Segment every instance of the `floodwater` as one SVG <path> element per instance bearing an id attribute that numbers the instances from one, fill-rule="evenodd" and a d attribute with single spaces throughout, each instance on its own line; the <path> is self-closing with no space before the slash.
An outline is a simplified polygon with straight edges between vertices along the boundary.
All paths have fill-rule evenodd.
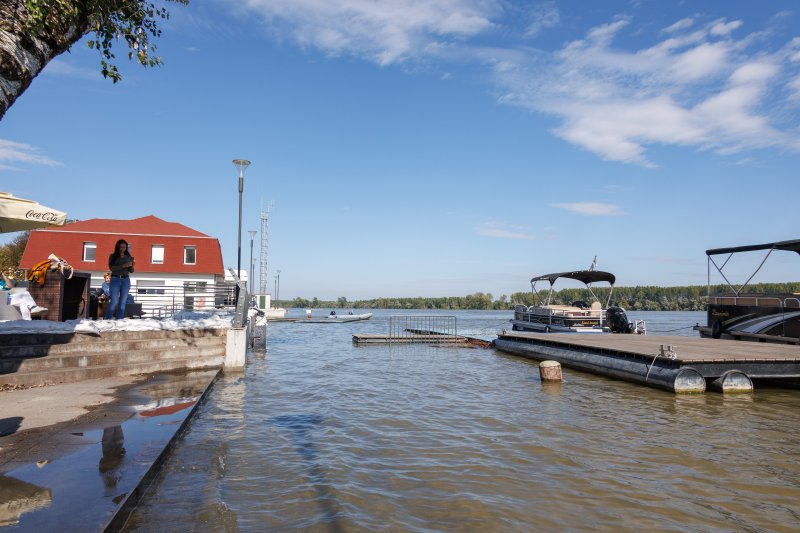
<path id="1" fill-rule="evenodd" d="M 250 353 L 245 374 L 221 378 L 127 526 L 130 531 L 298 531 L 326 532 L 409 531 L 483 531 L 506 532 L 553 531 L 798 531 L 800 523 L 800 390 L 758 389 L 753 393 L 728 395 L 713 392 L 684 396 L 566 369 L 563 384 L 542 384 L 535 362 L 486 348 L 352 345 L 352 333 L 387 333 L 389 315 L 409 312 L 378 311 L 370 321 L 334 324 L 270 323 L 266 354 Z M 694 336 L 691 326 L 704 319 L 704 313 L 629 313 L 629 318 L 646 318 L 650 332 Z M 457 312 L 459 334 L 489 337 L 508 326 L 509 312 Z"/>

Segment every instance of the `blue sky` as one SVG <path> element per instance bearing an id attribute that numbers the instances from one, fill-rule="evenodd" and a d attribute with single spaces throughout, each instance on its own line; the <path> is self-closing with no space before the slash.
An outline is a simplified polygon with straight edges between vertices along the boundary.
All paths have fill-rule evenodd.
<path id="1" fill-rule="evenodd" d="M 230 160 L 246 157 L 242 264 L 249 262 L 249 229 L 260 229 L 259 210 L 271 203 L 268 289 L 273 290 L 275 270 L 281 269 L 281 298 L 357 299 L 384 296 L 441 296 L 490 291 L 494 296 L 528 290 L 532 275 L 588 267 L 596 254 L 600 268 L 616 273 L 619 286 L 705 284 L 705 249 L 800 238 L 796 188 L 800 154 L 800 9 L 794 1 L 594 1 L 428 0 L 195 0 L 187 6 L 168 4 L 171 14 L 156 45 L 165 65 L 149 70 L 127 62 L 125 49 L 116 49 L 123 81 L 115 85 L 99 76 L 99 56 L 82 42 L 50 64 L 0 121 L 0 189 L 68 212 L 69 218 L 134 218 L 150 214 L 186 225 L 220 238 L 226 265 L 236 267 L 237 173 Z M 797 257 L 774 256 L 754 281 L 799 281 Z M 762 257 L 748 254 L 741 267 L 756 266 Z"/>

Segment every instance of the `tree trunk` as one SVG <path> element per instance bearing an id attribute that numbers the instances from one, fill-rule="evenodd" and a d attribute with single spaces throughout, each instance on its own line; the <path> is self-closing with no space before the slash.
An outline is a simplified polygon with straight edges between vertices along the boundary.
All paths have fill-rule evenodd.
<path id="1" fill-rule="evenodd" d="M 0 119 L 21 94 L 28 88 L 32 81 L 53 58 L 65 52 L 87 32 L 87 24 L 80 27 L 71 27 L 65 34 L 57 35 L 37 34 L 26 27 L 26 23 L 30 20 L 25 0 L 0 0 Z"/>

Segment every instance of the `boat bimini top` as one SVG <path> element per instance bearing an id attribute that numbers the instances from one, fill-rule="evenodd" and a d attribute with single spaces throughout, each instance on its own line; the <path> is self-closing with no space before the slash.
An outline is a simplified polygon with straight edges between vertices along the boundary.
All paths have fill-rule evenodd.
<path id="1" fill-rule="evenodd" d="M 536 283 L 542 281 L 547 281 L 550 285 L 546 300 L 543 305 L 549 305 L 551 300 L 554 285 L 557 280 L 563 278 L 576 280 L 584 283 L 596 301 L 600 301 L 592 290 L 591 283 L 602 282 L 608 283 L 611 287 L 605 307 L 610 302 L 611 294 L 616 279 L 614 274 L 609 272 L 594 270 L 580 270 L 576 271 L 547 274 L 535 277 L 531 279 L 531 290 L 539 299 L 539 295 L 535 287 Z"/>
<path id="2" fill-rule="evenodd" d="M 607 282 L 612 286 L 615 282 L 615 276 L 608 272 L 593 270 L 583 270 L 579 271 L 556 273 L 543 275 L 531 279 L 532 284 L 538 281 L 548 280 L 552 287 L 557 279 L 562 278 L 574 279 L 588 285 L 595 282 Z"/>
<path id="3" fill-rule="evenodd" d="M 745 288 L 759 271 L 774 250 L 788 251 L 800 254 L 800 239 L 753 245 L 712 249 L 706 250 L 706 254 L 708 257 L 708 292 L 710 296 L 711 282 L 711 265 L 713 264 L 716 269 L 723 278 L 732 291 L 737 295 Z M 756 251 L 760 251 L 765 249 L 767 252 L 764 258 L 747 280 L 740 287 L 735 288 L 725 275 L 723 271 L 726 265 L 733 255 L 737 253 Z M 714 256 L 728 254 L 728 256 L 720 266 L 714 259 Z"/>

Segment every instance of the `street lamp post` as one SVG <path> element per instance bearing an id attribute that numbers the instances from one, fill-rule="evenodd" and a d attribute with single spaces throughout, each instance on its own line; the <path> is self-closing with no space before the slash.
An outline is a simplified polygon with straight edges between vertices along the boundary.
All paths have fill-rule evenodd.
<path id="1" fill-rule="evenodd" d="M 277 276 L 276 299 L 276 301 L 279 300 L 280 279 L 280 276 L 281 270 L 276 270 Z"/>
<path id="2" fill-rule="evenodd" d="M 253 273 L 253 267 L 254 269 L 253 260 L 253 242 L 254 238 L 257 233 L 257 230 L 248 230 L 250 237 L 250 254 L 249 273 L 248 277 L 249 291 L 252 294 L 254 290 Z"/>
<path id="3" fill-rule="evenodd" d="M 241 236 L 242 214 L 242 210 L 243 178 L 244 170 L 250 165 L 250 161 L 242 159 L 237 159 L 232 161 L 239 172 L 238 185 L 239 198 L 238 221 L 237 244 L 238 255 L 237 258 L 237 277 L 241 277 Z"/>

